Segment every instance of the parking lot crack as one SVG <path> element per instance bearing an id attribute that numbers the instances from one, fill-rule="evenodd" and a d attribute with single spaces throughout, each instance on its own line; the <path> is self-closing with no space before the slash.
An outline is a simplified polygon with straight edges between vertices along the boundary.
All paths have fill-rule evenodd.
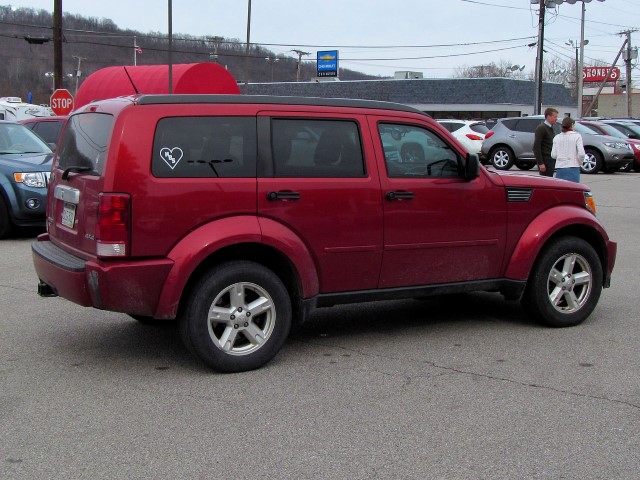
<path id="1" fill-rule="evenodd" d="M 26 292 L 30 292 L 35 293 L 33 288 L 22 288 L 10 285 L 4 285 L 0 284 L 0 288 L 5 288 L 13 290 L 21 291 Z"/>
<path id="2" fill-rule="evenodd" d="M 593 395 L 562 389 L 540 384 L 523 382 L 509 378 L 502 377 L 486 374 L 458 369 L 437 364 L 436 362 L 426 362 L 435 368 L 441 369 L 461 374 L 484 378 L 497 381 L 506 382 L 526 387 L 543 389 L 567 395 L 596 400 L 602 400 L 627 406 L 637 409 L 640 409 L 640 405 L 629 402 L 623 400 L 615 399 L 597 395 Z"/>

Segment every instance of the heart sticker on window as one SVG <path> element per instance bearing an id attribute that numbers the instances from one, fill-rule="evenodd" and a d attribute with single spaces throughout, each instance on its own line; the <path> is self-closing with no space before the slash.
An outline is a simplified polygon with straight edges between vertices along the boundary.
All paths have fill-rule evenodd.
<path id="1" fill-rule="evenodd" d="M 160 150 L 160 155 L 167 165 L 173 170 L 177 165 L 183 156 L 183 152 L 181 148 L 178 147 L 170 148 L 165 147 Z"/>

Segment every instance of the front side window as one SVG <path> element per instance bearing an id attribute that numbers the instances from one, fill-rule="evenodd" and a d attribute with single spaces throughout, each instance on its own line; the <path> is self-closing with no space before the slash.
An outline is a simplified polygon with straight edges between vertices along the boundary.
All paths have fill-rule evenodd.
<path id="1" fill-rule="evenodd" d="M 434 133 L 422 127 L 398 124 L 381 123 L 378 128 L 384 152 L 387 171 L 389 177 L 459 177 L 459 158 L 457 154 L 450 146 Z"/>
<path id="2" fill-rule="evenodd" d="M 157 126 L 153 145 L 152 172 L 155 177 L 164 178 L 232 178 L 255 177 L 256 173 L 256 121 L 254 117 L 168 117 L 160 120 Z"/>
<path id="3" fill-rule="evenodd" d="M 272 134 L 272 151 L 274 163 L 274 173 L 276 177 L 341 178 L 363 177 L 366 173 L 359 131 L 357 123 L 353 121 L 305 119 L 273 119 L 271 128 Z"/>

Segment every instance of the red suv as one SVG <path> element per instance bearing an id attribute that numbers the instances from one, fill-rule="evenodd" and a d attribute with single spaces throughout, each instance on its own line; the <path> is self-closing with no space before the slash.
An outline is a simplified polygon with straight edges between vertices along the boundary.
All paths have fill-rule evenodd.
<path id="1" fill-rule="evenodd" d="M 372 101 L 229 95 L 147 95 L 93 102 L 72 115 L 65 126 L 54 163 L 49 188 L 47 230 L 31 247 L 41 296 L 58 295 L 80 305 L 129 314 L 142 321 L 178 320 L 181 334 L 188 348 L 217 371 L 232 372 L 258 368 L 274 357 L 284 343 L 293 322 L 303 322 L 314 308 L 348 303 L 477 290 L 502 292 L 509 299 L 521 298 L 528 313 L 548 325 L 560 327 L 579 324 L 593 311 L 603 288 L 609 286 L 617 249 L 595 216 L 595 206 L 587 186 L 550 178 L 489 172 L 442 127 L 422 112 L 399 104 Z"/>

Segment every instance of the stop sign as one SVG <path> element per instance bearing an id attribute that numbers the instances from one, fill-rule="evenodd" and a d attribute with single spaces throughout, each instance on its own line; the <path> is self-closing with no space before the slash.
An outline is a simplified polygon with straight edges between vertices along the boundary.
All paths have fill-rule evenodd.
<path id="1" fill-rule="evenodd" d="M 67 115 L 73 110 L 74 102 L 73 97 L 69 91 L 65 89 L 56 89 L 50 98 L 50 105 L 53 112 L 57 115 Z"/>

